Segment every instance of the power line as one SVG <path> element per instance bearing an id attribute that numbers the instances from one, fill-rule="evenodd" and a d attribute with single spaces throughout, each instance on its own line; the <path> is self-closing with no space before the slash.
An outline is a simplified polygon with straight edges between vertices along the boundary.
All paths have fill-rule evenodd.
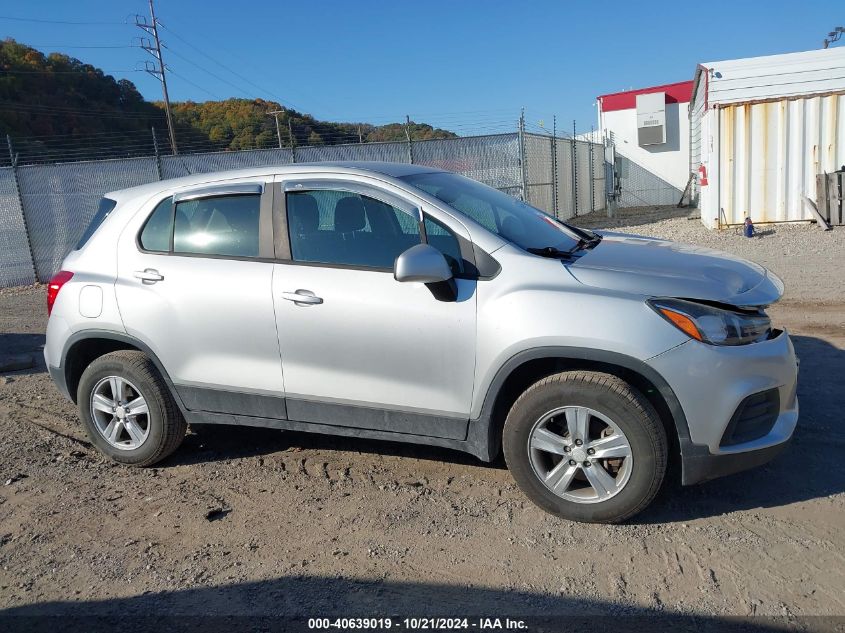
<path id="1" fill-rule="evenodd" d="M 60 20 L 52 20 L 20 17 L 8 16 L 0 16 L 0 19 L 4 20 L 15 21 L 41 23 L 73 25 L 126 25 L 126 22 L 108 22 L 104 21 L 100 22 L 68 21 Z"/>
<path id="2" fill-rule="evenodd" d="M 235 89 L 245 95 L 251 96 L 249 92 L 245 90 L 241 87 L 223 78 L 174 50 L 169 47 L 170 46 L 163 45 L 169 52 L 199 69 L 204 72 Z"/>
<path id="3" fill-rule="evenodd" d="M 59 109 L 42 106 L 36 106 L 8 103 L 2 103 L 3 110 L 48 116 L 65 117 L 71 116 L 101 118 L 116 119 L 155 120 L 160 120 L 165 115 L 148 115 L 140 113 L 97 112 L 93 111 L 63 109 Z"/>
<path id="4" fill-rule="evenodd" d="M 239 73 L 233 70 L 221 62 L 191 43 L 174 31 L 165 25 L 161 24 L 162 28 L 189 47 L 201 54 L 222 68 L 258 90 L 272 97 L 281 103 L 295 109 L 299 109 L 296 105 L 286 100 L 266 89 L 261 87 Z"/>
<path id="5" fill-rule="evenodd" d="M 62 44 L 58 45 L 54 44 L 47 45 L 41 44 L 29 44 L 26 46 L 45 49 L 49 48 L 60 49 L 113 49 L 134 48 L 134 46 L 128 45 L 68 45 Z"/>
<path id="6" fill-rule="evenodd" d="M 201 86 L 181 75 L 177 73 L 170 68 L 168 68 L 170 74 L 181 79 L 183 81 L 208 94 L 214 98 L 218 100 L 222 100 L 220 96 L 212 92 Z"/>
<path id="7" fill-rule="evenodd" d="M 0 73 L 13 74 L 87 74 L 99 72 L 106 74 L 117 73 L 140 72 L 144 72 L 139 69 L 130 69 L 108 70 L 92 67 L 91 70 L 60 71 L 52 70 L 46 70 L 24 71 L 0 69 Z"/>
<path id="8" fill-rule="evenodd" d="M 45 105 L 32 103 L 23 103 L 11 101 L 0 101 L 0 105 L 5 105 L 8 107 L 19 107 L 45 109 L 61 112 L 67 112 L 72 113 L 76 112 L 93 113 L 95 114 L 100 113 L 104 114 L 125 113 L 129 114 L 133 111 L 121 111 L 116 105 L 114 109 L 92 109 L 88 108 L 82 109 L 78 107 L 70 106 Z M 144 105 L 152 105 L 148 103 Z"/>

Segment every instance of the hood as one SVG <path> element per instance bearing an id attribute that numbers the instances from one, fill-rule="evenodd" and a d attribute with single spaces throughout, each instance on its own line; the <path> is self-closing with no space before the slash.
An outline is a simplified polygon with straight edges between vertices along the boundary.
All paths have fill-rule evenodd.
<path id="1" fill-rule="evenodd" d="M 602 234 L 604 239 L 596 246 L 567 266 L 573 276 L 582 284 L 646 295 L 705 300 L 719 302 L 737 306 L 760 306 L 774 303 L 782 296 L 784 287 L 780 279 L 764 268 L 752 262 L 715 250 L 651 238 L 607 232 Z"/>

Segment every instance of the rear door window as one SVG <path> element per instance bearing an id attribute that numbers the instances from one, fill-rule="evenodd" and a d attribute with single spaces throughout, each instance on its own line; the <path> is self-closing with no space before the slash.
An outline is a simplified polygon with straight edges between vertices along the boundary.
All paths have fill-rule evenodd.
<path id="1" fill-rule="evenodd" d="M 237 257 L 257 257 L 259 253 L 260 195 L 235 195 L 203 198 L 178 202 L 175 209 L 173 248 L 173 253 L 200 254 Z"/>

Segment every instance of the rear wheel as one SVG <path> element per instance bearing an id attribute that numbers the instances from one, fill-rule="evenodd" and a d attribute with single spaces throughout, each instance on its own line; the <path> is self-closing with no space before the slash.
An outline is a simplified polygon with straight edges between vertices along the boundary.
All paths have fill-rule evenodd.
<path id="1" fill-rule="evenodd" d="M 644 509 L 658 492 L 665 473 L 668 448 L 663 425 L 650 403 L 633 387 L 615 376 L 597 372 L 573 371 L 553 375 L 533 384 L 514 404 L 505 423 L 503 445 L 506 461 L 516 481 L 529 498 L 546 511 L 571 520 L 611 523 L 623 521 Z"/>
<path id="2" fill-rule="evenodd" d="M 113 460 L 127 465 L 148 466 L 162 460 L 178 448 L 186 433 L 186 423 L 161 375 L 147 356 L 141 352 L 128 350 L 110 353 L 96 359 L 83 372 L 77 392 L 77 399 L 81 420 L 93 444 L 102 452 Z"/>

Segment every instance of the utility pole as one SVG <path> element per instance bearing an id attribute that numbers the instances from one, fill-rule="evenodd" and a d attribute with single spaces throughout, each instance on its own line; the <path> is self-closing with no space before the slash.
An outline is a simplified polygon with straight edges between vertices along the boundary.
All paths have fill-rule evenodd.
<path id="1" fill-rule="evenodd" d="M 295 140 L 292 129 L 292 121 L 290 117 L 288 119 L 288 128 L 290 144 L 292 160 L 293 163 L 296 163 L 296 147 Z"/>
<path id="2" fill-rule="evenodd" d="M 274 110 L 276 111 L 271 111 L 266 114 L 274 116 L 275 120 L 275 124 L 277 133 L 278 143 L 279 149 L 282 149 L 283 147 L 279 121 L 279 114 L 283 114 L 285 110 Z"/>
<path id="3" fill-rule="evenodd" d="M 146 38 L 141 38 L 140 44 L 143 49 L 150 53 L 157 63 L 145 62 L 145 71 L 158 79 L 162 85 L 166 116 L 173 155 L 178 153 L 173 124 L 165 73 L 166 66 L 163 61 L 161 50 L 161 44 L 157 28 L 158 24 L 154 11 L 153 0 L 149 0 L 151 23 L 147 23 L 145 16 L 136 15 L 135 25 L 148 34 L 152 36 L 154 44 Z"/>

